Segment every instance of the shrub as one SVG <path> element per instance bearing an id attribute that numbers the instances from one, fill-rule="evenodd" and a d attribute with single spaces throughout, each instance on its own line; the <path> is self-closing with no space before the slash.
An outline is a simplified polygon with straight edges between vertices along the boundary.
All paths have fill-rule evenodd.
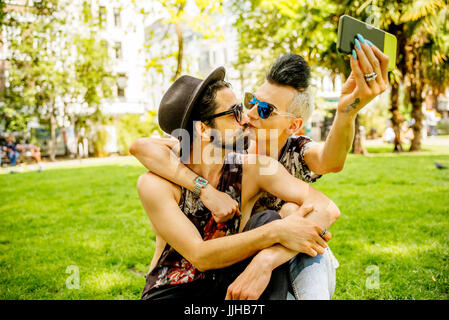
<path id="1" fill-rule="evenodd" d="M 119 153 L 123 155 L 129 155 L 129 146 L 137 139 L 141 137 L 146 137 L 150 136 L 154 133 L 157 132 L 162 135 L 162 131 L 159 127 L 154 118 L 156 115 L 156 111 L 151 111 L 144 115 L 128 114 L 121 117 L 120 118 L 117 126 L 118 130 L 118 143 Z"/>
<path id="2" fill-rule="evenodd" d="M 438 133 L 442 135 L 449 135 L 449 119 L 444 119 L 440 121 L 439 122 L 437 125 Z"/>

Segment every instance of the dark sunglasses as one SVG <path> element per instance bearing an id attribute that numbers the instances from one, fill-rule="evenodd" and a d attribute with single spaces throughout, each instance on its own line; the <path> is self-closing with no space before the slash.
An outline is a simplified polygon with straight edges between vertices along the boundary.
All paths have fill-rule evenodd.
<path id="1" fill-rule="evenodd" d="M 283 113 L 279 112 L 275 106 L 269 103 L 262 101 L 258 100 L 252 93 L 246 92 L 245 95 L 244 99 L 244 103 L 245 107 L 249 110 L 253 108 L 256 104 L 257 102 L 257 111 L 260 118 L 265 119 L 266 119 L 271 116 L 274 112 L 275 114 L 288 116 L 296 118 L 297 117 L 290 113 Z"/>
<path id="2" fill-rule="evenodd" d="M 207 121 L 220 117 L 231 114 L 235 114 L 234 115 L 235 120 L 239 123 L 242 121 L 242 116 L 243 108 L 242 104 L 234 104 L 230 109 L 230 110 L 219 113 L 206 118 L 202 119 L 202 121 Z"/>

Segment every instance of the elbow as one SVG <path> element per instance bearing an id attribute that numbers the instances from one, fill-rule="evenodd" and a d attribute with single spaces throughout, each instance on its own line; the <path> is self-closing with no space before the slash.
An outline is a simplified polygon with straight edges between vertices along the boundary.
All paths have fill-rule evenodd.
<path id="1" fill-rule="evenodd" d="M 339 209 L 334 202 L 331 202 L 329 206 L 329 212 L 330 220 L 331 224 L 332 224 L 340 217 L 341 213 Z"/>
<path id="2" fill-rule="evenodd" d="M 205 259 L 205 257 L 202 257 L 198 255 L 195 256 L 193 256 L 189 259 L 187 259 L 195 268 L 201 272 L 204 272 L 213 269 L 209 263 L 206 262 L 211 259 Z"/>
<path id="3" fill-rule="evenodd" d="M 192 263 L 192 264 L 198 271 L 203 272 L 210 270 L 212 268 L 208 268 L 205 264 L 196 263 Z"/>
<path id="4" fill-rule="evenodd" d="M 129 153 L 133 155 L 134 156 L 136 155 L 142 144 L 142 138 L 139 138 L 132 143 L 129 148 Z"/>
<path id="5" fill-rule="evenodd" d="M 337 173 L 343 170 L 344 166 L 344 163 L 340 165 L 336 165 L 331 167 L 327 167 L 322 171 L 326 171 L 323 173 Z"/>
<path id="6" fill-rule="evenodd" d="M 137 157 L 139 155 L 144 154 L 144 150 L 153 150 L 152 146 L 154 146 L 154 142 L 149 138 L 139 138 L 136 140 L 130 145 L 129 150 L 130 154 Z M 149 152 L 145 153 L 146 154 Z"/>
<path id="7" fill-rule="evenodd" d="M 329 172 L 337 173 L 343 170 L 344 166 L 344 163 L 343 165 L 337 166 L 330 169 Z"/>
<path id="8" fill-rule="evenodd" d="M 330 173 L 337 173 L 343 170 L 344 166 L 344 164 L 340 165 L 334 166 L 320 166 L 322 167 L 315 169 L 317 170 L 312 170 L 313 172 L 317 174 L 322 175 Z"/>

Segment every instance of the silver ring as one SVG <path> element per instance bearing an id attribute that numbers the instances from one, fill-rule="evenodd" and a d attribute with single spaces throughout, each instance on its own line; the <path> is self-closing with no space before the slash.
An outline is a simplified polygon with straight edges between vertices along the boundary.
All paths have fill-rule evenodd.
<path id="1" fill-rule="evenodd" d="M 320 235 L 321 238 L 322 236 L 322 239 L 327 232 L 326 227 L 324 230 Z"/>
<path id="2" fill-rule="evenodd" d="M 377 77 L 377 75 L 374 71 L 373 73 L 367 74 L 364 75 L 364 76 L 367 82 L 368 81 L 372 81 L 376 79 Z"/>

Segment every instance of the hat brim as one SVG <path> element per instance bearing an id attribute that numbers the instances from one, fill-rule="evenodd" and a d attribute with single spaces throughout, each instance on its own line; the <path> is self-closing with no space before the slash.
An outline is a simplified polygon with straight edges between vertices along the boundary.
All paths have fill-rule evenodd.
<path id="1" fill-rule="evenodd" d="M 226 72 L 224 67 L 218 67 L 209 74 L 197 87 L 192 94 L 187 104 L 186 110 L 183 117 L 181 124 L 181 129 L 186 129 L 193 109 L 198 98 L 202 93 L 205 88 L 211 83 L 221 80 L 224 80 Z"/>

